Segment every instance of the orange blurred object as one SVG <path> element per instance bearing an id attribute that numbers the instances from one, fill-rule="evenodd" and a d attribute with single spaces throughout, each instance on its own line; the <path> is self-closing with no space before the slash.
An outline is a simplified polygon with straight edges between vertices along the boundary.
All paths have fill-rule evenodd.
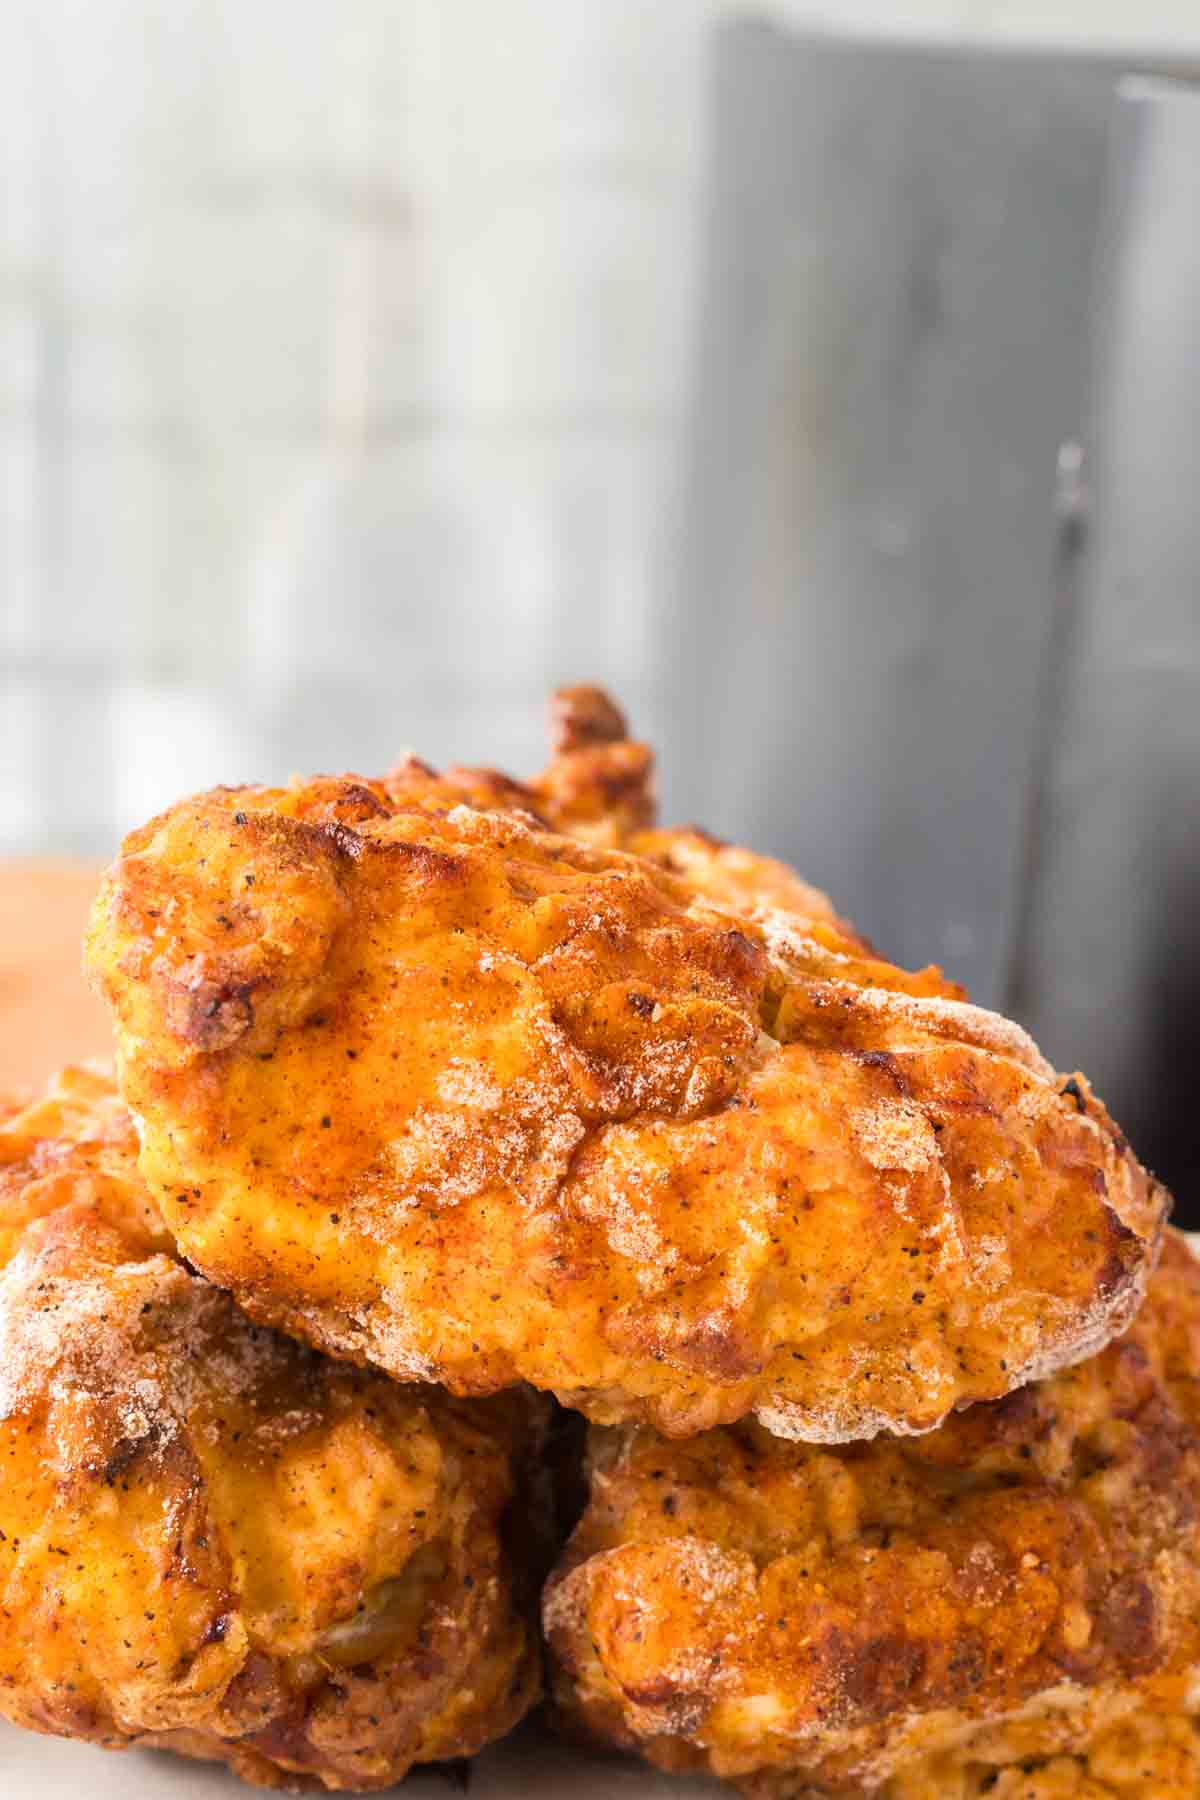
<path id="1" fill-rule="evenodd" d="M 64 1064 L 97 1057 L 111 1061 L 111 1031 L 104 1006 L 91 994 L 81 968 L 81 942 L 91 900 L 98 884 L 99 871 L 89 864 L 65 862 L 0 862 L 0 1089 L 40 1089 L 53 1071 Z"/>

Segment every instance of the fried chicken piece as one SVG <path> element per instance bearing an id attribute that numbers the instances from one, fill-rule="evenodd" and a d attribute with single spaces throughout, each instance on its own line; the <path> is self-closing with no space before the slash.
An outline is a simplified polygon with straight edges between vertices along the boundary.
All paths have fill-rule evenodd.
<path id="1" fill-rule="evenodd" d="M 1059 1753 L 1050 1747 L 1056 1734 L 1045 1718 L 1031 1728 L 999 1727 L 972 1741 L 969 1761 L 956 1754 L 930 1759 L 886 1785 L 883 1800 L 1186 1800 L 1200 1794 L 1200 1716 L 1180 1709 L 1187 1698 L 1188 1682 L 1178 1679 L 1152 1684 L 1140 1707 L 1098 1732 L 1087 1748 Z M 1061 1737 L 1078 1739 L 1078 1721 L 1069 1713 Z"/>
<path id="2" fill-rule="evenodd" d="M 331 1361 L 253 1324 L 180 1260 L 136 1166 L 136 1134 L 109 1081 L 72 1069 L 44 1100 L 0 1124 L 0 1713 L 20 1726 L 117 1748 L 140 1743 L 227 1762 L 247 1780 L 269 1787 L 382 1788 L 397 1781 L 413 1763 L 469 1755 L 513 1726 L 538 1693 L 537 1639 L 502 1538 L 517 1458 L 530 1448 L 520 1396 L 469 1404 Z"/>
<path id="3" fill-rule="evenodd" d="M 575 686 L 556 691 L 550 705 L 553 759 L 540 776 L 527 785 L 491 769 L 453 765 L 441 776 L 415 756 L 406 757 L 376 788 L 394 803 L 439 804 L 451 807 L 463 801 L 482 810 L 514 812 L 603 847 L 618 848 L 653 824 L 655 809 L 653 781 L 654 757 L 648 746 L 628 739 L 625 718 L 607 695 L 593 686 Z"/>
<path id="4" fill-rule="evenodd" d="M 687 832 L 649 829 L 649 753 L 629 754 L 614 715 L 574 695 L 552 769 L 525 789 L 480 770 L 439 777 L 411 761 L 385 781 L 322 777 L 284 789 L 225 789 L 184 801 L 130 837 L 99 893 L 90 934 L 90 969 L 115 1011 L 121 1086 L 142 1127 L 142 1167 L 188 1257 L 256 1317 L 347 1358 L 475 1395 L 525 1380 L 605 1423 L 638 1417 L 675 1436 L 754 1414 L 780 1434 L 830 1442 L 933 1427 L 957 1405 L 996 1396 L 1097 1349 L 1132 1316 L 1154 1258 L 1166 1204 L 1080 1076 L 1060 1081 L 1017 1026 L 964 1003 L 935 969 L 911 975 L 883 961 L 786 867 Z"/>
<path id="5" fill-rule="evenodd" d="M 784 1442 L 749 1421 L 675 1444 L 642 1427 L 591 1430 L 589 1503 L 543 1599 L 558 1706 L 580 1727 L 670 1769 L 704 1769 L 738 1781 L 755 1800 L 801 1800 L 831 1792 L 929 1800 L 981 1794 L 1050 1797 L 1155 1791 L 1121 1786 L 1119 1751 L 1130 1732 L 1152 1746 L 1157 1769 L 1200 1769 L 1187 1709 L 1200 1713 L 1200 1265 L 1179 1235 L 1170 1234 L 1144 1307 L 1129 1332 L 1091 1360 L 1004 1398 L 955 1415 L 932 1435 L 826 1449 Z M 1018 1764 L 1043 1765 L 1028 1787 L 1015 1775 Z"/>

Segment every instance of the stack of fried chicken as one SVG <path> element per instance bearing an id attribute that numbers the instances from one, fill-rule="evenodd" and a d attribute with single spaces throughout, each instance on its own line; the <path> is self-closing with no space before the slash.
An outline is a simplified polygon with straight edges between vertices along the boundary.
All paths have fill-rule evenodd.
<path id="1" fill-rule="evenodd" d="M 326 777 L 188 798 L 131 835 L 97 896 L 86 957 L 115 1019 L 117 1081 L 79 1069 L 0 1123 L 0 1713 L 32 1729 L 219 1759 L 266 1787 L 383 1788 L 415 1764 L 471 1755 L 518 1722 L 546 1687 L 557 1728 L 677 1771 L 716 1773 L 763 1800 L 854 1794 L 890 1800 L 1087 1800 L 1200 1794 L 1200 1264 L 1165 1223 L 1168 1204 L 1081 1075 L 1057 1076 L 1018 1026 L 975 1007 L 934 968 L 909 974 L 885 961 L 789 868 L 693 831 L 653 827 L 652 758 L 597 689 L 555 696 L 556 757 L 533 783 L 408 759 L 385 778 Z M 562 1407 L 587 1419 L 583 1464 L 571 1464 Z M 577 1488 L 574 1531 L 553 1529 Z"/>

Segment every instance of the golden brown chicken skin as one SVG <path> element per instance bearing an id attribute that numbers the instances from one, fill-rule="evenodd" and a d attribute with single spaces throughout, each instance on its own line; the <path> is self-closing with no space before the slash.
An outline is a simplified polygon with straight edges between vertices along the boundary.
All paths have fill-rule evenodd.
<path id="1" fill-rule="evenodd" d="M 757 1800 L 798 1800 L 830 1792 L 914 1800 L 985 1794 L 1052 1796 L 1144 1790 L 1102 1786 L 1132 1714 L 1159 1767 L 1197 1769 L 1197 1741 L 1185 1714 L 1200 1711 L 1200 1267 L 1181 1238 L 1171 1234 L 1144 1308 L 1127 1334 L 1090 1361 L 1010 1396 L 956 1415 L 932 1435 L 826 1449 L 783 1442 L 748 1421 L 679 1444 L 641 1427 L 591 1430 L 590 1501 L 546 1593 L 543 1609 L 559 1707 L 578 1727 L 671 1769 L 703 1768 L 737 1781 Z"/>
<path id="2" fill-rule="evenodd" d="M 20 1726 L 117 1748 L 140 1743 L 227 1762 L 245 1779 L 265 1786 L 368 1790 L 393 1784 L 413 1763 L 469 1755 L 513 1725 L 537 1695 L 536 1639 L 502 1540 L 516 1457 L 526 1449 L 520 1402 L 463 1403 L 331 1361 L 255 1325 L 180 1261 L 135 1165 L 136 1138 L 109 1082 L 69 1070 L 44 1101 L 7 1117 L 0 1134 L 0 1713 Z"/>
<path id="3" fill-rule="evenodd" d="M 648 754 L 633 755 L 598 701 L 575 694 L 560 706 L 560 756 L 528 789 L 478 770 L 438 777 L 411 761 L 383 782 L 323 777 L 288 787 L 221 790 L 183 802 L 129 837 L 96 902 L 88 949 L 93 975 L 114 1009 L 122 1090 L 142 1125 L 142 1168 L 190 1260 L 258 1317 L 338 1355 L 475 1395 L 525 1380 L 606 1423 L 636 1417 L 684 1435 L 753 1413 L 781 1434 L 830 1442 L 933 1427 L 955 1406 L 996 1395 L 1098 1348 L 1131 1317 L 1155 1254 L 1166 1205 L 1081 1077 L 1062 1081 L 1015 1025 L 965 1004 L 934 969 L 911 975 L 883 961 L 783 864 L 648 824 Z"/>

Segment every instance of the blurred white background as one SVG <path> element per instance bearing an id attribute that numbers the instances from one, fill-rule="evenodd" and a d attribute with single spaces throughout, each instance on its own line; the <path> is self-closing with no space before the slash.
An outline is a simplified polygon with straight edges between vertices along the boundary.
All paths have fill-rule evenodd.
<path id="1" fill-rule="evenodd" d="M 732 10 L 711 0 L 364 0 L 302 9 L 276 0 L 9 0 L 0 11 L 0 850 L 106 852 L 120 831 L 184 789 L 307 766 L 380 766 L 404 746 L 530 765 L 539 759 L 541 695 L 553 679 L 587 676 L 613 683 L 645 730 L 660 733 L 672 704 L 672 653 L 662 601 L 675 546 L 703 202 L 706 62 L 714 22 Z M 929 1 L 774 9 L 805 22 L 952 38 L 1200 47 L 1197 7 Z"/>

